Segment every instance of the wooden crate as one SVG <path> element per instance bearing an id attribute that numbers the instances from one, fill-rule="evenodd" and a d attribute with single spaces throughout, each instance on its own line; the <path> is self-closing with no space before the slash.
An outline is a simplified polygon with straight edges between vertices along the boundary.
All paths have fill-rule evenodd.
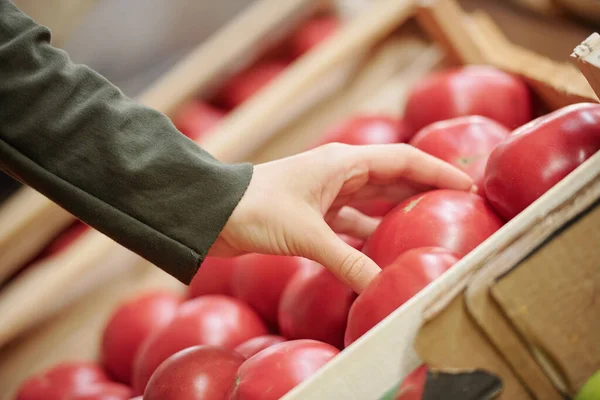
<path id="1" fill-rule="evenodd" d="M 418 79 L 442 63 L 484 63 L 494 65 L 525 77 L 537 94 L 550 109 L 576 102 L 598 100 L 582 75 L 571 65 L 554 63 L 508 42 L 485 14 L 466 15 L 450 0 L 430 1 L 425 8 L 413 1 L 379 0 L 350 20 L 343 29 L 320 48 L 301 59 L 271 85 L 237 110 L 207 138 L 203 146 L 224 161 L 250 160 L 263 161 L 295 153 L 304 149 L 329 125 L 355 112 L 370 111 L 399 114 L 408 88 Z M 8 387 L 10 392 L 29 374 L 65 359 L 95 359 L 102 325 L 118 300 L 150 287 L 184 288 L 169 277 L 97 233 L 90 233 L 56 261 L 52 274 L 59 281 L 45 295 L 48 300 L 65 290 L 73 277 L 89 278 L 90 260 L 106 266 L 112 256 L 119 261 L 119 269 L 128 266 L 118 279 L 96 287 L 77 304 L 70 305 L 67 311 L 4 349 L 0 356 L 0 388 Z M 418 358 L 412 348 L 412 341 L 422 318 L 421 312 L 431 299 L 459 282 L 463 273 L 473 268 L 478 259 L 494 248 L 488 241 L 467 257 L 443 279 L 420 294 L 345 351 L 312 379 L 289 394 L 289 398 L 329 399 L 334 398 L 376 398 L 394 384 L 417 364 Z M 174 112 L 181 103 L 195 94 L 181 77 L 190 76 L 199 71 L 205 56 L 221 49 L 218 41 L 209 43 L 192 55 L 141 98 L 168 114 Z M 32 308 L 39 299 L 31 301 L 24 317 L 15 313 L 10 321 L 20 325 L 5 337 L 12 337 L 49 313 Z M 436 44 L 425 44 L 421 36 L 395 32 L 406 20 L 415 16 Z M 279 14 L 279 24 L 306 12 L 306 1 L 296 0 L 297 9 L 286 3 L 287 14 Z M 18 306 L 23 291 L 4 304 L 0 294 L 0 316 Z M 206 77 L 188 85 L 209 90 L 213 79 L 219 76 L 207 73 Z M 340 82 L 324 94 L 312 90 L 332 80 Z M 506 234 L 491 240 L 497 244 L 507 240 Z M 284 113 L 280 111 L 281 104 L 295 104 Z M 38 289 L 45 279 L 41 277 L 31 288 Z M 362 56 L 369 53 L 369 62 L 360 64 Z M 232 148 L 243 139 L 249 146 Z M 523 224 L 532 224 L 533 217 L 522 218 Z M 284 2 L 264 1 L 261 6 L 279 4 Z M 209 70 L 220 71 L 217 65 L 209 65 Z M 272 118 L 281 114 L 286 118 Z M 536 68 L 523 68 L 528 64 Z"/>

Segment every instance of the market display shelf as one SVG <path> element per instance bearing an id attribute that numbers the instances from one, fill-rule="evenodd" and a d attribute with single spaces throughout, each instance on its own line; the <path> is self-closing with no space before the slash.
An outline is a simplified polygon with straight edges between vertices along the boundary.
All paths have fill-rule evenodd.
<path id="1" fill-rule="evenodd" d="M 465 64 L 486 64 L 522 76 L 548 111 L 570 104 L 599 101 L 593 89 L 598 81 L 595 68 L 581 56 L 582 73 L 574 65 L 552 61 L 509 42 L 489 17 L 482 13 L 466 14 L 454 0 L 379 0 L 353 14 L 333 37 L 300 59 L 270 85 L 234 111 L 208 135 L 202 145 L 221 160 L 228 162 L 243 160 L 266 161 L 302 151 L 309 147 L 326 127 L 357 112 L 376 112 L 396 116 L 400 114 L 409 89 L 417 80 L 436 68 Z M 594 190 L 600 174 L 600 157 L 598 153 L 460 261 L 447 273 L 413 298 L 344 351 L 314 376 L 286 395 L 286 399 L 330 399 L 335 398 L 378 399 L 424 360 L 434 359 L 439 353 L 429 354 L 414 343 L 429 343 L 439 337 L 441 330 L 432 328 L 437 315 L 443 315 L 468 286 L 469 279 L 491 262 L 518 250 L 521 256 L 548 237 L 567 220 L 599 196 Z M 47 321 L 24 337 L 12 342 L 0 352 L 0 386 L 9 388 L 8 394 L 27 376 L 59 361 L 70 359 L 95 359 L 102 325 L 117 302 L 149 287 L 184 289 L 170 277 L 96 232 L 89 232 L 65 252 L 30 274 L 20 288 L 16 283 L 0 292 L 0 314 L 5 322 L 0 327 L 0 344 L 5 343 L 41 321 Z M 287 2 L 265 0 L 252 7 L 212 40 L 200 48 L 142 96 L 141 101 L 172 116 L 179 106 L 202 91 L 211 92 L 218 81 L 232 73 L 233 60 L 247 60 L 237 65 L 248 65 L 250 50 L 260 39 L 259 30 L 267 35 L 307 16 L 318 2 L 296 0 Z M 580 198 L 585 200 L 540 233 L 540 222 Z M 510 378 L 507 399 L 522 398 L 522 388 Z M 254 17 L 268 11 L 270 16 L 262 28 L 252 24 Z M 219 45 L 244 36 L 237 51 Z M 529 246 L 516 247 L 520 240 L 529 241 Z M 69 290 L 75 281 L 78 290 Z M 107 280 L 118 273 L 119 279 Z M 201 78 L 195 78 L 206 67 Z M 48 315 L 57 315 L 48 322 Z M 210 58 L 214 64 L 204 64 Z"/>

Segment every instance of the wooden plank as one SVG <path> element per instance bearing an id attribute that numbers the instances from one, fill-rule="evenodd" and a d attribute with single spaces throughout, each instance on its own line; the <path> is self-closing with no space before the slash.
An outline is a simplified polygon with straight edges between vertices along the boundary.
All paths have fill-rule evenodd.
<path id="1" fill-rule="evenodd" d="M 587 38 L 587 39 L 574 49 L 574 51 L 571 56 L 575 61 L 594 91 L 600 96 L 600 34 L 594 33 Z"/>

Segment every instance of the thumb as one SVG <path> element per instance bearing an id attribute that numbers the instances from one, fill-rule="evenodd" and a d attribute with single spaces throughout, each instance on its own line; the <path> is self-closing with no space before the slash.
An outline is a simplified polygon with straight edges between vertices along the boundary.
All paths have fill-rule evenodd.
<path id="1" fill-rule="evenodd" d="M 312 240 L 306 256 L 322 265 L 335 275 L 337 278 L 353 289 L 356 293 L 360 294 L 378 274 L 381 270 L 377 264 L 364 254 L 346 243 L 336 234 L 331 229 L 324 221 L 317 233 L 318 240 Z"/>

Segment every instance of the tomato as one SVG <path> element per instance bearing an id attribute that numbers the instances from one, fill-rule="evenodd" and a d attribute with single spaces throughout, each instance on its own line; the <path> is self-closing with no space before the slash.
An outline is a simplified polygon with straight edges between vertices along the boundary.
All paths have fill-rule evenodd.
<path id="1" fill-rule="evenodd" d="M 469 252 L 500 228 L 503 223 L 482 197 L 476 194 L 467 192 L 441 189 L 430 191 L 416 195 L 399 204 L 395 209 L 385 216 L 373 234 L 368 238 L 363 251 L 379 265 L 384 268 L 395 260 L 399 255 L 408 250 L 420 247 L 440 247 L 445 248 L 456 253 L 461 257 Z"/>
<path id="2" fill-rule="evenodd" d="M 340 21 L 335 16 L 317 16 L 305 21 L 292 35 L 289 40 L 289 43 L 293 56 L 300 57 L 333 35 L 338 29 L 340 25 Z"/>
<path id="3" fill-rule="evenodd" d="M 443 160 L 461 169 L 472 178 L 479 189 L 479 194 L 484 195 L 483 182 L 485 167 L 490 153 L 499 143 L 510 135 L 510 131 L 498 123 L 486 117 L 474 116 L 467 116 L 434 123 L 420 130 L 410 143 L 414 147 Z"/>
<path id="4" fill-rule="evenodd" d="M 127 384 L 131 383 L 134 359 L 141 344 L 150 334 L 169 323 L 176 313 L 182 301 L 179 295 L 161 292 L 151 292 L 127 301 L 118 307 L 105 327 L 102 339 L 101 354 L 102 361 L 107 371 L 117 380 Z"/>
<path id="5" fill-rule="evenodd" d="M 233 400 L 274 400 L 279 399 L 296 386 L 311 376 L 339 353 L 338 349 L 327 344 L 312 340 L 294 340 L 273 345 L 245 361 L 238 370 L 231 398 Z"/>
<path id="6" fill-rule="evenodd" d="M 286 341 L 284 337 L 276 335 L 266 335 L 253 338 L 237 346 L 235 349 L 236 352 L 244 356 L 246 359 L 251 357 L 257 353 L 273 345 Z"/>
<path id="7" fill-rule="evenodd" d="M 68 398 L 68 400 L 127 400 L 131 398 L 132 394 L 132 389 L 124 385 L 110 382 L 108 383 L 96 384 L 92 386 L 86 387 L 76 394 Z"/>
<path id="8" fill-rule="evenodd" d="M 233 350 L 236 346 L 251 338 L 267 334 L 267 328 L 257 314 L 247 305 L 236 299 L 220 295 L 206 295 L 183 303 L 170 323 L 150 336 L 142 345 L 135 360 L 133 380 L 133 386 L 136 393 L 142 393 L 151 375 L 162 362 L 177 351 L 193 346 L 201 344 L 219 346 Z"/>
<path id="9" fill-rule="evenodd" d="M 279 310 L 279 324 L 282 335 L 290 339 L 314 339 L 342 348 L 345 328 L 350 307 L 355 298 L 354 292 L 334 277 L 327 269 L 316 263 L 312 263 L 311 268 L 295 275 L 283 293 Z"/>
<path id="10" fill-rule="evenodd" d="M 21 386 L 15 400 L 62 400 L 78 393 L 85 388 L 95 384 L 109 382 L 109 378 L 105 373 L 100 366 L 95 363 L 85 362 L 72 362 L 60 364 L 28 379 Z"/>
<path id="11" fill-rule="evenodd" d="M 201 265 L 189 286 L 189 294 L 192 298 L 210 294 L 221 294 L 231 296 L 233 295 L 232 283 L 235 265 L 238 258 L 229 258 L 207 257 Z"/>
<path id="12" fill-rule="evenodd" d="M 286 69 L 288 64 L 282 61 L 264 61 L 253 66 L 233 77 L 227 82 L 223 86 L 216 97 L 218 103 L 229 109 L 235 108 L 247 100 L 266 86 Z"/>
<path id="13" fill-rule="evenodd" d="M 318 145 L 335 142 L 353 145 L 384 144 L 405 142 L 412 134 L 407 125 L 401 120 L 382 115 L 359 115 L 348 119 L 334 126 L 324 134 L 317 144 Z"/>
<path id="14" fill-rule="evenodd" d="M 182 106 L 174 119 L 174 123 L 178 130 L 191 139 L 197 141 L 202 138 L 205 134 L 213 128 L 225 117 L 225 113 L 217 108 L 201 100 L 194 100 Z"/>
<path id="15" fill-rule="evenodd" d="M 223 400 L 228 398 L 228 394 L 233 386 L 237 371 L 244 361 L 244 357 L 231 350 L 212 346 L 194 346 L 178 352 L 170 357 L 159 366 L 150 379 L 144 393 L 143 400 Z"/>
<path id="16" fill-rule="evenodd" d="M 278 256 L 258 254 L 250 254 L 240 258 L 233 276 L 233 291 L 235 296 L 252 307 L 272 326 L 276 326 L 278 309 L 282 294 L 289 281 L 296 272 L 307 265 L 308 261 L 299 257 Z"/>
<path id="17" fill-rule="evenodd" d="M 76 221 L 75 223 L 70 226 L 56 237 L 50 243 L 37 257 L 38 260 L 52 256 L 56 255 L 65 249 L 82 235 L 90 229 L 87 225 L 80 221 Z"/>
<path id="18" fill-rule="evenodd" d="M 395 400 L 422 400 L 424 393 L 428 370 L 425 365 L 421 365 L 410 374 L 406 377 L 396 394 Z"/>
<path id="19" fill-rule="evenodd" d="M 436 247 L 423 247 L 406 251 L 380 273 L 358 297 L 350 309 L 345 336 L 345 345 L 348 346 L 368 331 L 438 277 L 460 259 L 457 255 L 447 250 Z"/>
<path id="20" fill-rule="evenodd" d="M 461 116 L 478 115 L 487 117 L 500 123 L 511 130 L 531 120 L 533 114 L 531 95 L 527 85 L 519 78 L 489 66 L 467 66 L 456 69 L 452 69 L 432 74 L 422 80 L 410 91 L 406 105 L 404 117 L 410 127 L 417 131 L 432 123 Z"/>
<path id="21" fill-rule="evenodd" d="M 485 173 L 485 191 L 487 198 L 499 214 L 508 220 L 514 217 L 600 149 L 600 104 L 581 103 L 566 107 L 539 118 L 514 131 L 512 135 L 496 147 L 490 156 Z"/>

